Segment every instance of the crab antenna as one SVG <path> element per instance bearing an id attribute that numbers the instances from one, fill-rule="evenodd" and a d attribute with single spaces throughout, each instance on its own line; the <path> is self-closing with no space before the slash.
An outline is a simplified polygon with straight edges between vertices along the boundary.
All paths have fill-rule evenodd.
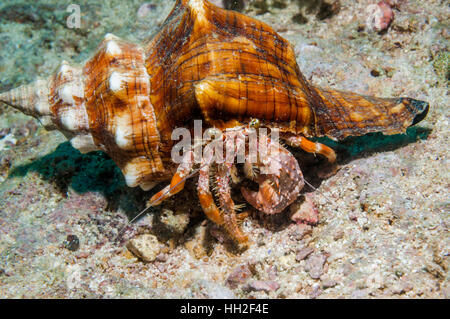
<path id="1" fill-rule="evenodd" d="M 116 237 L 116 240 L 122 234 L 126 227 L 127 227 L 143 214 L 151 207 L 153 203 L 157 202 L 160 198 L 160 196 L 149 203 L 146 208 L 145 208 L 123 226 L 118 233 Z M 162 193 L 161 196 L 163 196 L 169 193 L 174 189 L 180 184 L 184 182 L 191 177 L 198 173 L 202 167 L 206 165 L 206 164 L 195 170 L 193 172 L 183 178 L 177 183 L 172 187 L 167 190 L 167 191 Z"/>

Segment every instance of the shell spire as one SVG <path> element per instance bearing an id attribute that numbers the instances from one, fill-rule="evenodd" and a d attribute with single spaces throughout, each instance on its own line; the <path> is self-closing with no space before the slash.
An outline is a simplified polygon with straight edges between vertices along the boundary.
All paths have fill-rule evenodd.
<path id="1" fill-rule="evenodd" d="M 40 121 L 48 130 L 57 129 L 63 133 L 66 137 L 72 138 L 71 143 L 82 152 L 100 149 L 91 142 L 87 143 L 86 137 L 81 137 L 84 133 L 89 131 L 89 124 L 88 117 L 85 105 L 84 88 L 84 76 L 81 68 L 71 66 L 64 60 L 50 79 L 40 79 L 31 84 L 23 86 L 1 94 L 0 101 L 5 103 L 17 109 L 26 114 L 34 117 Z"/>
<path id="2" fill-rule="evenodd" d="M 0 101 L 17 109 L 26 114 L 34 117 L 41 121 L 47 128 L 57 128 L 52 123 L 50 115 L 51 115 L 50 106 L 48 99 L 49 92 L 48 81 L 40 79 L 34 83 L 22 86 L 0 94 Z"/>
<path id="3" fill-rule="evenodd" d="M 94 55 L 80 67 L 70 66 L 65 60 L 48 80 L 39 80 L 32 84 L 23 86 L 1 94 L 0 101 L 36 118 L 48 129 L 57 129 L 70 139 L 72 146 L 84 153 L 97 150 L 105 151 L 121 169 L 129 187 L 140 186 L 145 190 L 154 185 L 155 180 L 166 178 L 166 172 L 159 153 L 159 133 L 157 129 L 156 118 L 150 99 L 150 78 L 146 70 L 144 50 L 140 46 L 125 41 L 111 34 L 107 34 Z"/>

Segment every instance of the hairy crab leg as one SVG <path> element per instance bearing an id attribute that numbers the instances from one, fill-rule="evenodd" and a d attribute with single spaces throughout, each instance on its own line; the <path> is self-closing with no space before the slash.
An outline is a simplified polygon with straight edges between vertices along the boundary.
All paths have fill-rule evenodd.
<path id="1" fill-rule="evenodd" d="M 235 206 L 234 202 L 231 197 L 230 179 L 231 171 L 233 163 L 224 163 L 219 165 L 218 173 L 216 177 L 216 181 L 218 190 L 218 198 L 220 205 L 220 209 L 223 214 L 224 224 L 223 226 L 228 233 L 235 239 L 240 243 L 244 243 L 248 241 L 248 237 L 242 232 L 238 225 L 235 210 Z"/>
<path id="2" fill-rule="evenodd" d="M 149 201 L 150 206 L 155 206 L 159 205 L 163 201 L 184 189 L 186 179 L 190 172 L 191 172 L 194 161 L 193 151 L 189 151 L 183 156 L 182 161 L 179 165 L 176 172 L 172 178 L 170 185 L 168 185 L 163 189 L 151 197 Z"/>
<path id="3" fill-rule="evenodd" d="M 218 172 L 216 178 L 216 183 L 218 194 L 218 199 L 220 204 L 220 208 L 223 214 L 224 222 L 224 228 L 240 243 L 248 242 L 248 237 L 243 233 L 239 227 L 235 210 L 235 205 L 233 200 L 231 197 L 231 192 L 230 183 L 233 164 L 238 151 L 242 148 L 245 153 L 245 136 L 247 132 L 247 128 L 246 128 L 239 132 L 229 132 L 225 133 L 225 142 L 227 153 L 231 152 L 232 156 L 225 161 L 225 163 L 218 165 Z"/>
<path id="4" fill-rule="evenodd" d="M 241 244 L 242 244 L 248 241 L 248 237 L 244 235 L 238 226 L 234 209 L 234 204 L 230 195 L 229 181 L 232 167 L 232 163 L 226 163 L 224 167 L 219 168 L 217 179 L 217 185 L 219 188 L 219 201 L 223 207 L 220 209 L 216 206 L 213 196 L 210 190 L 209 175 L 210 169 L 215 158 L 213 155 L 213 144 L 211 143 L 205 147 L 200 170 L 197 190 L 200 204 L 206 216 L 216 224 L 224 227 L 229 236 Z M 225 214 L 223 210 L 221 210 L 225 208 Z"/>
<path id="5" fill-rule="evenodd" d="M 210 220 L 219 225 L 223 225 L 224 221 L 223 217 L 214 202 L 213 196 L 210 190 L 209 176 L 209 172 L 214 159 L 211 144 L 208 144 L 204 150 L 204 156 L 202 157 L 201 166 L 199 173 L 198 185 L 197 190 L 200 204 L 205 214 Z"/>
<path id="6" fill-rule="evenodd" d="M 287 142 L 287 144 L 294 147 L 298 147 L 302 149 L 307 152 L 316 154 L 316 152 L 326 157 L 330 163 L 334 163 L 336 159 L 336 154 L 333 149 L 321 143 L 313 142 L 302 136 L 293 135 L 285 134 L 280 137 Z"/>

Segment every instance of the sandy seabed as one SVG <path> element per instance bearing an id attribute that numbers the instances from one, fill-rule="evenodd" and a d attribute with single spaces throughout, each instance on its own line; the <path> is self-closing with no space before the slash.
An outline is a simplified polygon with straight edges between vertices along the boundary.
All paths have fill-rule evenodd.
<path id="1" fill-rule="evenodd" d="M 308 80 L 317 85 L 369 95 L 388 97 L 406 96 L 427 101 L 432 105 L 426 119 L 403 135 L 386 137 L 379 134 L 347 139 L 339 144 L 325 141 L 338 150 L 340 170 L 333 176 L 319 180 L 321 162 L 299 163 L 318 190 L 308 188 L 291 209 L 302 209 L 305 196 L 319 210 L 320 220 L 316 226 L 296 225 L 288 217 L 269 220 L 255 216 L 246 219 L 242 227 L 254 242 L 247 251 L 238 252 L 223 239 L 223 235 L 201 215 L 195 191 L 195 181 L 190 182 L 184 191 L 129 226 L 120 241 L 115 240 L 119 230 L 141 209 L 152 194 L 126 187 L 121 173 L 108 157 L 100 153 L 82 155 L 70 146 L 60 132 L 47 132 L 34 120 L 4 105 L 0 105 L 0 297 L 89 298 L 135 297 L 140 298 L 403 298 L 450 298 L 448 267 L 449 242 L 449 112 L 448 83 L 450 58 L 448 53 L 450 10 L 446 1 L 396 0 L 395 18 L 388 30 L 380 34 L 366 29 L 367 6 L 378 1 L 360 0 L 340 0 L 340 9 L 324 20 L 317 19 L 318 9 L 300 9 L 294 1 L 280 1 L 286 7 L 275 8 L 270 0 L 267 13 L 251 4 L 245 12 L 269 24 L 294 45 L 300 68 Z M 142 2 L 113 0 L 105 4 L 81 0 L 82 24 L 80 29 L 65 28 L 66 6 L 61 1 L 29 2 L 3 1 L 0 7 L 0 92 L 25 83 L 36 77 L 48 77 L 62 59 L 78 64 L 91 54 L 106 32 L 135 41 L 145 42 L 169 13 L 175 1 L 149 1 L 147 10 L 141 7 Z M 154 261 L 144 263 L 127 249 L 126 242 L 133 237 L 148 240 Z"/>

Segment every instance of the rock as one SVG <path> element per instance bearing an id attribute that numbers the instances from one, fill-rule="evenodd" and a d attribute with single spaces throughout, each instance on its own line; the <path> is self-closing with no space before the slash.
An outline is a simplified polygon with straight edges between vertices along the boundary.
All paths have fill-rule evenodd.
<path id="1" fill-rule="evenodd" d="M 319 284 L 314 284 L 310 293 L 309 294 L 310 298 L 313 299 L 314 299 L 320 296 L 322 293 L 323 292 L 322 289 L 321 289 Z"/>
<path id="2" fill-rule="evenodd" d="M 367 6 L 366 11 L 367 16 L 366 19 L 366 27 L 367 31 L 373 31 L 380 32 L 386 30 L 394 19 L 394 13 L 389 4 L 383 1 L 381 1 L 376 4 L 372 4 Z"/>
<path id="3" fill-rule="evenodd" d="M 340 9 L 341 9 L 340 0 L 330 0 L 326 1 L 322 1 L 319 6 L 317 11 L 316 16 L 319 20 L 323 20 L 331 17 L 339 13 Z"/>
<path id="4" fill-rule="evenodd" d="M 162 209 L 161 212 L 155 214 L 153 225 L 155 233 L 157 231 L 158 236 L 162 236 L 159 238 L 169 239 L 181 236 L 186 229 L 190 221 L 190 217 L 188 212 L 179 211 L 175 212 L 169 209 Z"/>
<path id="5" fill-rule="evenodd" d="M 300 261 L 305 259 L 307 257 L 313 252 L 314 252 L 314 249 L 310 247 L 304 247 L 297 250 L 296 259 L 296 261 Z"/>
<path id="6" fill-rule="evenodd" d="M 251 1 L 251 6 L 255 11 L 256 15 L 260 15 L 269 12 L 269 6 L 267 2 L 267 0 L 255 0 Z"/>
<path id="7" fill-rule="evenodd" d="M 223 4 L 223 6 L 225 9 L 232 10 L 236 11 L 241 12 L 243 11 L 246 5 L 244 0 L 222 0 Z"/>
<path id="8" fill-rule="evenodd" d="M 156 261 L 161 262 L 166 262 L 167 260 L 167 254 L 163 253 L 159 253 L 156 257 Z"/>
<path id="9" fill-rule="evenodd" d="M 311 255 L 306 261 L 305 267 L 305 271 L 309 273 L 310 277 L 314 279 L 319 279 L 320 277 L 324 272 L 324 266 L 326 261 L 328 257 L 326 253 L 321 253 L 319 254 Z"/>
<path id="10" fill-rule="evenodd" d="M 325 289 L 331 288 L 336 286 L 338 283 L 337 281 L 330 279 L 325 279 L 323 280 L 322 281 L 322 288 Z"/>
<path id="11" fill-rule="evenodd" d="M 303 202 L 296 201 L 295 203 L 290 206 L 291 220 L 299 224 L 305 224 L 316 225 L 319 220 L 319 214 L 317 209 L 313 201 L 313 197 L 312 193 L 308 193 L 304 195 L 305 199 Z"/>
<path id="12" fill-rule="evenodd" d="M 146 262 L 153 262 L 159 254 L 161 249 L 157 237 L 149 234 L 145 234 L 130 240 L 127 244 L 127 249 L 131 252 L 137 257 Z"/>
<path id="13" fill-rule="evenodd" d="M 243 264 L 233 269 L 231 273 L 226 280 L 226 284 L 230 286 L 231 288 L 235 288 L 240 285 L 245 283 L 252 277 L 252 273 L 248 264 Z"/>
<path id="14" fill-rule="evenodd" d="M 193 257 L 198 260 L 202 258 L 207 256 L 208 253 L 204 246 L 199 242 L 192 240 L 187 242 L 186 241 L 185 246 L 186 248 Z"/>
<path id="15" fill-rule="evenodd" d="M 79 249 L 80 244 L 79 239 L 76 235 L 72 235 L 72 234 L 67 236 L 65 241 L 64 242 L 64 247 L 69 250 L 71 251 L 75 251 Z"/>
<path id="16" fill-rule="evenodd" d="M 310 18 L 316 19 L 323 20 L 330 18 L 338 13 L 339 13 L 341 7 L 340 0 L 304 0 L 302 1 L 298 1 L 299 7 L 299 12 L 293 16 L 292 20 L 297 23 L 303 24 L 308 22 Z M 276 3 L 282 2 L 282 6 L 286 6 L 285 1 L 273 1 Z"/>
<path id="17" fill-rule="evenodd" d="M 267 292 L 274 291 L 278 290 L 280 287 L 279 283 L 275 281 L 261 281 L 257 280 L 259 281 L 253 281 L 248 284 L 246 288 L 246 290 L 253 291 L 263 291 Z"/>
<path id="18" fill-rule="evenodd" d="M 290 234 L 291 237 L 296 240 L 299 241 L 305 237 L 307 235 L 313 234 L 312 233 L 312 227 L 308 225 L 302 224 L 293 225 L 295 224 L 291 225 Z"/>
<path id="19" fill-rule="evenodd" d="M 261 234 L 258 234 L 256 242 L 258 247 L 264 246 L 265 245 L 265 241 L 266 237 L 263 233 L 259 233 Z"/>
<path id="20" fill-rule="evenodd" d="M 337 231 L 333 237 L 334 240 L 336 241 L 343 238 L 344 236 L 344 231 L 340 230 L 338 232 Z"/>

